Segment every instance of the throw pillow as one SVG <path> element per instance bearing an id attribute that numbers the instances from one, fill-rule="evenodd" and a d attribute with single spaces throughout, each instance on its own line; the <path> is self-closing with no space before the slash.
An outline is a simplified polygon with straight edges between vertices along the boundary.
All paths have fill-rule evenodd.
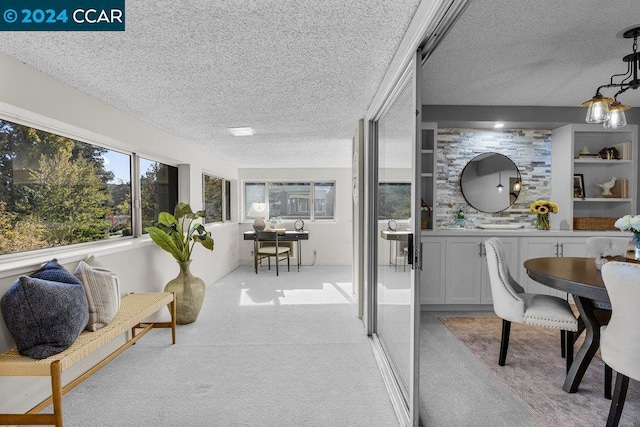
<path id="1" fill-rule="evenodd" d="M 22 276 L 12 285 L 0 301 L 0 305 L 5 323 L 15 342 L 20 354 L 37 359 L 42 359 L 63 351 L 71 345 L 86 326 L 88 319 L 87 299 L 81 282 L 54 260 L 29 276 Z"/>
<path id="2" fill-rule="evenodd" d="M 73 274 L 83 283 L 88 302 L 89 318 L 87 329 L 91 331 L 95 331 L 105 326 L 111 321 L 118 311 L 120 304 L 120 293 L 118 276 L 106 268 L 96 259 L 92 256 L 86 262 L 81 260 Z"/>

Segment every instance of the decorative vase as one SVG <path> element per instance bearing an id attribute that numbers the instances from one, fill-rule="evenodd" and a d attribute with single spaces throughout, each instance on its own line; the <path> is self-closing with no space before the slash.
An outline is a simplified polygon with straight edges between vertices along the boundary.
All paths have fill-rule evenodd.
<path id="1" fill-rule="evenodd" d="M 176 323 L 181 325 L 192 323 L 197 319 L 202 306 L 205 293 L 205 284 L 203 280 L 191 274 L 189 267 L 192 260 L 184 262 L 178 262 L 180 269 L 178 276 L 167 283 L 164 289 L 167 292 L 174 292 L 176 304 Z"/>
<path id="2" fill-rule="evenodd" d="M 627 247 L 626 258 L 636 260 L 640 260 L 640 233 L 634 233 L 633 237 L 631 238 Z"/>
<path id="3" fill-rule="evenodd" d="M 257 217 L 254 222 L 253 225 L 254 230 L 257 231 L 262 231 L 265 229 L 266 225 L 263 217 Z"/>
<path id="4" fill-rule="evenodd" d="M 549 230 L 550 228 L 549 214 L 537 214 L 536 225 L 538 230 Z"/>

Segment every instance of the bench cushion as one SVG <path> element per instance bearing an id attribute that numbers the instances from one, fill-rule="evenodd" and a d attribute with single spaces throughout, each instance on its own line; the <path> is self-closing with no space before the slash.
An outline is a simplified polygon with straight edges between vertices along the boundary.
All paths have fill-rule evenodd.
<path id="1" fill-rule="evenodd" d="M 15 342 L 19 353 L 37 359 L 42 359 L 63 351 L 71 345 L 86 326 L 89 316 L 86 296 L 82 283 L 53 259 L 30 276 L 22 276 L 11 286 L 0 302 L 4 320 Z"/>

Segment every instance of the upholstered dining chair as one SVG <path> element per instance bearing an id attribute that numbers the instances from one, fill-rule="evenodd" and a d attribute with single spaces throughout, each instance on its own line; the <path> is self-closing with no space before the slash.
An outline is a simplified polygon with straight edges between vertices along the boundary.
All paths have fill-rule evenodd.
<path id="1" fill-rule="evenodd" d="M 498 238 L 494 237 L 484 241 L 485 249 L 492 295 L 493 307 L 496 314 L 503 319 L 502 324 L 502 333 L 499 360 L 499 365 L 504 367 L 508 348 L 511 322 L 557 329 L 561 331 L 561 341 L 564 346 L 563 354 L 566 355 L 566 370 L 568 371 L 573 360 L 573 352 L 574 334 L 578 329 L 578 323 L 568 302 L 561 298 L 549 295 L 525 293 L 523 288 L 515 281 L 509 271 L 502 241 Z"/>
<path id="2" fill-rule="evenodd" d="M 609 324 L 601 327 L 600 348 L 602 358 L 606 365 L 607 369 L 612 369 L 617 372 L 614 391 L 607 422 L 607 426 L 617 426 L 620 420 L 624 406 L 629 379 L 640 380 L 640 327 L 640 312 L 637 305 L 640 300 L 640 264 L 636 264 L 620 262 L 609 262 L 602 266 L 602 276 L 612 307 L 612 314 Z M 606 388 L 611 386 L 607 383 Z"/>
<path id="3" fill-rule="evenodd" d="M 587 256 L 590 257 L 596 258 L 596 265 L 600 268 L 607 261 L 602 258 L 608 256 L 623 256 L 626 254 L 627 246 L 629 242 L 629 237 L 617 237 L 595 236 L 587 239 L 586 244 Z"/>
<path id="4" fill-rule="evenodd" d="M 278 232 L 273 231 L 256 231 L 255 237 L 257 244 L 255 245 L 256 249 L 255 267 L 256 275 L 258 270 L 258 263 L 264 258 L 268 258 L 268 267 L 270 271 L 271 257 L 275 257 L 276 271 L 276 275 L 279 276 L 279 261 L 286 258 L 288 271 L 290 271 L 290 254 L 291 250 L 289 246 L 284 246 L 280 245 Z M 269 245 L 261 245 L 261 242 L 269 242 Z"/>

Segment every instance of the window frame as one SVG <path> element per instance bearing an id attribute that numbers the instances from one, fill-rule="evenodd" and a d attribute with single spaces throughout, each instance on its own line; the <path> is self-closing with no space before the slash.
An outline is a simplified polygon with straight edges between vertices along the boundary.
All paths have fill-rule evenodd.
<path id="1" fill-rule="evenodd" d="M 130 196 L 132 231 L 130 236 L 121 236 L 116 239 L 108 238 L 86 242 L 82 242 L 12 253 L 0 254 L 0 260 L 4 260 L 0 272 L 32 263 L 35 260 L 68 254 L 85 253 L 92 250 L 109 250 L 110 247 L 117 248 L 123 245 L 130 245 L 132 240 L 143 236 L 141 212 L 140 158 L 178 168 L 178 162 L 161 159 L 160 156 L 137 152 L 129 150 L 116 143 L 110 137 L 94 133 L 85 129 L 61 123 L 54 119 L 34 114 L 34 118 L 25 118 L 23 114 L 18 117 L 5 109 L 0 109 L 0 119 L 16 124 L 52 134 L 129 156 L 130 160 L 131 192 Z M 178 173 L 175 191 L 177 195 L 180 190 L 180 173 Z M 139 243 L 146 244 L 146 240 Z"/>
<path id="2" fill-rule="evenodd" d="M 242 181 L 242 223 L 252 223 L 255 218 L 248 216 L 249 207 L 247 206 L 246 193 L 246 184 L 257 184 L 264 185 L 265 193 L 263 202 L 269 206 L 269 199 L 271 184 L 309 184 L 309 195 L 310 201 L 309 217 L 283 218 L 283 221 L 288 221 L 295 222 L 298 218 L 302 218 L 306 221 L 315 222 L 336 222 L 337 203 L 336 190 L 337 186 L 336 180 L 306 180 L 284 179 L 272 180 L 248 179 Z M 315 218 L 315 184 L 332 184 L 333 192 L 333 212 L 331 218 Z"/>
<path id="3" fill-rule="evenodd" d="M 222 197 L 221 206 L 222 211 L 221 214 L 222 218 L 221 221 L 217 221 L 207 222 L 205 215 L 204 225 L 219 224 L 231 221 L 231 181 L 215 174 L 202 171 L 202 203 L 203 209 L 206 209 L 205 190 L 205 181 L 206 177 L 213 178 L 221 180 L 222 189 L 221 190 Z"/>

